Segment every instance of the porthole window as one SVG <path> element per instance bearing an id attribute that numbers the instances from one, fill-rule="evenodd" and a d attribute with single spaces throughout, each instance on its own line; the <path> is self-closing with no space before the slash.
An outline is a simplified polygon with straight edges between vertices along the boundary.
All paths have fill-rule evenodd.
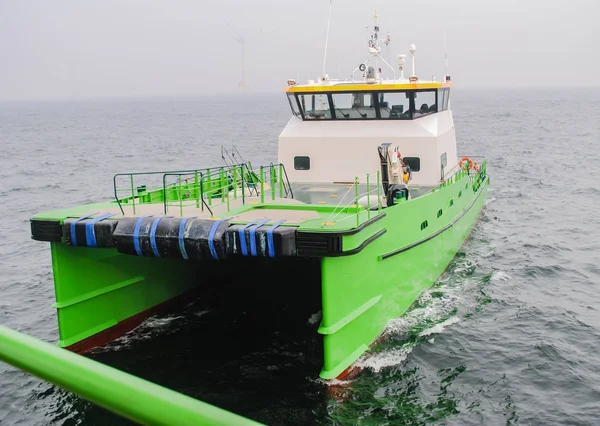
<path id="1" fill-rule="evenodd" d="M 310 157 L 306 156 L 298 156 L 294 157 L 294 169 L 297 170 L 309 170 L 310 168 Z"/>
<path id="2" fill-rule="evenodd" d="M 421 230 L 423 230 L 427 228 L 428 227 L 428 223 L 429 222 L 425 221 L 421 223 Z"/>
<path id="3" fill-rule="evenodd" d="M 438 210 L 437 214 L 437 218 L 440 218 L 442 216 L 443 212 L 443 210 L 441 209 L 439 210 Z"/>
<path id="4" fill-rule="evenodd" d="M 419 172 L 420 170 L 420 158 L 418 157 L 404 157 L 403 160 L 406 165 L 409 166 L 412 172 Z"/>

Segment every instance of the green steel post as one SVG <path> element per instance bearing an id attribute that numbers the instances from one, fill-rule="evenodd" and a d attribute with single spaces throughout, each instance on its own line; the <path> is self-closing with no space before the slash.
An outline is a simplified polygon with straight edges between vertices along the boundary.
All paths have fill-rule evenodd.
<path id="1" fill-rule="evenodd" d="M 181 184 L 181 175 L 179 175 L 179 176 L 178 195 L 180 208 L 180 216 L 183 217 L 183 204 Z"/>
<path id="2" fill-rule="evenodd" d="M 233 190 L 234 194 L 234 199 L 237 199 L 237 167 L 234 167 L 233 170 L 233 176 L 234 184 L 233 182 L 234 188 Z"/>
<path id="3" fill-rule="evenodd" d="M 207 193 L 208 197 L 208 202 L 209 206 L 212 205 L 212 184 L 210 172 L 210 169 L 207 169 L 207 179 L 208 185 L 207 183 L 208 189 Z"/>
<path id="4" fill-rule="evenodd" d="M 180 426 L 205 425 L 217 425 L 256 426 L 260 424 L 251 420 L 187 396 L 90 359 L 39 340 L 0 325 L 0 360 L 12 365 L 114 412 L 135 422 L 146 425 L 176 425 Z"/>
<path id="5" fill-rule="evenodd" d="M 281 162 L 279 165 L 279 186 L 280 198 L 283 198 L 283 165 Z"/>
<path id="6" fill-rule="evenodd" d="M 355 190 L 356 196 L 355 201 L 356 215 L 357 225 L 358 227 L 360 222 L 359 213 L 358 203 L 359 195 L 359 189 L 358 184 L 359 182 L 358 177 L 355 177 Z"/>
<path id="7" fill-rule="evenodd" d="M 133 212 L 134 216 L 136 213 L 135 206 L 135 202 L 134 185 L 134 181 L 133 174 L 131 174 L 130 177 L 131 185 L 132 203 Z"/>
<path id="8" fill-rule="evenodd" d="M 366 178 L 367 192 L 367 201 L 368 219 L 372 218 L 371 217 L 370 211 L 370 174 L 367 174 Z"/>
<path id="9" fill-rule="evenodd" d="M 272 197 L 271 197 L 274 202 L 275 199 L 275 182 L 276 184 L 275 175 L 275 170 L 273 165 L 271 163 L 270 167 L 271 179 L 271 191 Z"/>
<path id="10" fill-rule="evenodd" d="M 378 171 L 377 174 L 377 189 L 378 207 L 378 214 L 381 213 L 381 188 L 380 175 L 380 171 Z"/>
<path id="11" fill-rule="evenodd" d="M 225 175 L 224 168 L 221 168 L 220 171 L 220 180 L 221 194 L 222 202 L 225 202 L 225 192 L 224 192 L 226 188 L 225 187 Z"/>
<path id="12" fill-rule="evenodd" d="M 231 211 L 230 210 L 230 195 L 228 190 L 226 198 L 227 204 L 227 212 Z"/>
<path id="13" fill-rule="evenodd" d="M 265 203 L 264 202 L 264 173 L 263 166 L 261 166 L 260 169 L 260 194 L 261 204 Z"/>
<path id="14" fill-rule="evenodd" d="M 245 205 L 245 200 L 244 185 L 245 177 L 243 173 L 243 168 L 241 168 L 241 176 L 240 174 L 241 180 L 241 190 L 242 200 L 242 204 Z"/>
<path id="15" fill-rule="evenodd" d="M 196 195 L 195 193 L 196 203 L 196 208 L 199 208 L 200 206 L 200 197 L 199 184 L 198 171 L 195 171 L 194 182 L 195 188 Z"/>

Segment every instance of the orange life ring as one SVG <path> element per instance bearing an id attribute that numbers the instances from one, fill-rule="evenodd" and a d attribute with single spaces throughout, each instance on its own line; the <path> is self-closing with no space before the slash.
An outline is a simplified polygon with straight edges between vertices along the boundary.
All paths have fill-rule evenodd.
<path id="1" fill-rule="evenodd" d="M 463 166 L 464 161 L 469 163 L 469 167 L 468 168 L 469 170 L 473 169 L 473 167 L 474 165 L 472 160 L 468 157 L 464 157 L 460 160 L 459 165 L 459 166 L 462 170 Z"/>

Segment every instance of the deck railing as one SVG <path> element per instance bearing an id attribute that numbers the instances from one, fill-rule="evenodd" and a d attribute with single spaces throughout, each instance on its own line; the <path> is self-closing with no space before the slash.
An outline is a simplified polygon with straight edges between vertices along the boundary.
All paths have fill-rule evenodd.
<path id="1" fill-rule="evenodd" d="M 141 172 L 122 173 L 114 175 L 113 180 L 114 197 L 120 209 L 122 214 L 124 214 L 123 205 L 131 207 L 134 215 L 136 214 L 136 209 L 139 204 L 155 203 L 164 201 L 163 180 L 164 174 L 177 173 L 193 173 L 198 170 L 176 170 L 174 171 L 163 171 Z"/>
<path id="2" fill-rule="evenodd" d="M 141 204 L 162 203 L 164 215 L 177 208 L 181 216 L 187 207 L 195 207 L 203 212 L 207 210 L 212 216 L 214 207 L 227 203 L 226 211 L 231 210 L 230 201 L 241 198 L 242 204 L 246 204 L 246 197 L 260 197 L 261 202 L 265 202 L 265 195 L 272 200 L 279 198 L 293 198 L 293 192 L 283 163 L 259 167 L 258 171 L 253 170 L 249 162 L 224 167 L 184 170 L 130 173 L 116 174 L 113 179 L 115 198 L 123 215 L 125 206 L 130 207 L 134 216 Z"/>
<path id="3" fill-rule="evenodd" d="M 334 225 L 342 221 L 355 218 L 357 227 L 360 225 L 361 215 L 365 216 L 365 220 L 370 220 L 373 214 L 371 202 L 371 196 L 376 194 L 377 204 L 377 214 L 381 214 L 382 204 L 382 188 L 380 172 L 376 172 L 376 186 L 373 187 L 371 181 L 371 175 L 367 173 L 365 181 L 366 183 L 364 187 L 360 182 L 359 177 L 355 177 L 354 182 L 348 185 L 348 189 L 341 199 L 322 225 L 322 228 Z M 359 205 L 359 201 L 366 196 L 366 216 L 364 206 Z M 353 213 L 341 219 L 337 219 L 343 214 L 347 214 L 351 211 Z"/>
<path id="4" fill-rule="evenodd" d="M 262 204 L 267 200 L 273 201 L 279 198 L 293 198 L 293 193 L 283 164 L 271 164 L 267 166 L 260 166 L 257 173 L 246 163 L 231 166 L 209 169 L 199 173 L 169 173 L 164 175 L 163 186 L 165 193 L 164 209 L 165 215 L 174 208 L 178 209 L 181 216 L 186 207 L 194 207 L 208 210 L 212 217 L 214 208 L 226 205 L 225 210 L 230 212 L 232 202 L 241 199 L 241 205 L 246 204 L 246 197 L 259 197 Z"/>

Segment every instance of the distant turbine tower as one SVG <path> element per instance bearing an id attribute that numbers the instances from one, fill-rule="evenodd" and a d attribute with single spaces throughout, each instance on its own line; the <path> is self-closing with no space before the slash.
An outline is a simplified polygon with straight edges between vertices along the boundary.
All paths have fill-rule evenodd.
<path id="1" fill-rule="evenodd" d="M 244 37 L 237 32 L 229 23 L 230 22 L 225 21 L 227 24 L 235 33 L 237 35 L 236 42 L 241 45 L 241 78 L 238 84 L 238 89 L 244 93 L 248 93 L 250 89 L 246 80 L 245 67 L 245 41 Z"/>
<path id="2" fill-rule="evenodd" d="M 242 36 L 238 37 L 237 42 L 241 44 L 241 79 L 239 83 L 238 82 L 238 87 L 241 91 L 245 93 L 249 91 L 249 87 L 246 81 L 245 68 L 245 39 Z"/>

